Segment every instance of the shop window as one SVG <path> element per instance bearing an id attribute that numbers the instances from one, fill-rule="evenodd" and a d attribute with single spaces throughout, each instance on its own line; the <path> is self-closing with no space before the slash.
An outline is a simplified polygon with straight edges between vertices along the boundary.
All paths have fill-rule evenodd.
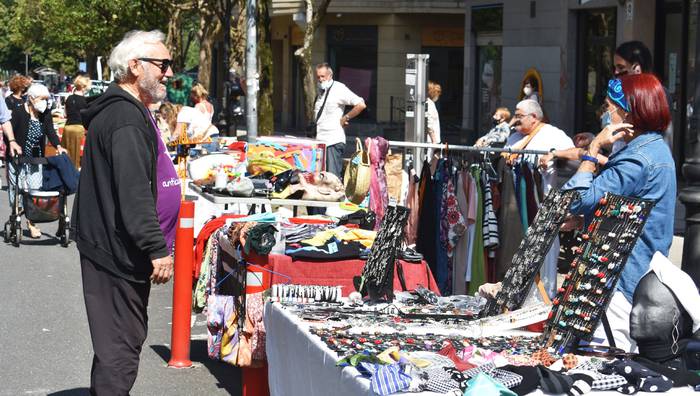
<path id="1" fill-rule="evenodd" d="M 588 10 L 580 12 L 578 16 L 578 25 L 579 33 L 576 87 L 576 132 L 588 131 L 596 134 L 600 129 L 600 110 L 605 98 L 608 81 L 613 77 L 612 70 L 614 52 L 616 47 L 616 8 L 611 8 L 596 10 Z"/>
<path id="2" fill-rule="evenodd" d="M 377 26 L 327 26 L 328 61 L 334 71 L 334 78 L 348 86 L 353 92 L 364 98 L 367 108 L 357 118 L 369 121 L 376 121 L 377 85 Z"/>
<path id="3" fill-rule="evenodd" d="M 491 121 L 493 113 L 497 107 L 501 106 L 502 100 L 501 74 L 502 60 L 502 40 L 503 8 L 501 4 L 494 6 L 473 7 L 472 12 L 471 25 L 476 37 L 476 64 L 474 80 L 475 81 L 474 100 L 475 128 L 477 136 L 481 136 L 488 132 L 492 126 Z"/>
<path id="4" fill-rule="evenodd" d="M 462 95 L 464 64 L 464 51 L 463 47 L 456 48 L 440 47 L 423 47 L 421 53 L 430 55 L 429 72 L 428 71 L 429 79 L 436 82 L 442 86 L 442 93 L 440 98 L 436 105 L 440 117 L 442 129 L 459 129 L 462 117 L 462 107 L 463 99 Z"/>

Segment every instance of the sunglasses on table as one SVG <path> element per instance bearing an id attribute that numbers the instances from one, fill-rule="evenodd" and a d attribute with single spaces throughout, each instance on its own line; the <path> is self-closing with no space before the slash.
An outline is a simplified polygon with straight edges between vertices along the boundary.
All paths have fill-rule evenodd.
<path id="1" fill-rule="evenodd" d="M 138 58 L 138 60 L 147 62 L 152 64 L 160 69 L 161 73 L 166 73 L 169 67 L 170 68 L 171 67 L 173 63 L 172 59 L 168 59 L 148 58 Z"/>

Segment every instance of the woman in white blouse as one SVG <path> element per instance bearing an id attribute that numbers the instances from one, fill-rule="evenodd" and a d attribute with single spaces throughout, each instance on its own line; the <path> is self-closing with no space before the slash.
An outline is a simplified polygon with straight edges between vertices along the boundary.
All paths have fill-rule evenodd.
<path id="1" fill-rule="evenodd" d="M 442 92 L 440 84 L 429 80 L 428 85 L 427 113 L 426 111 L 427 125 L 427 142 L 436 144 L 441 142 L 441 135 L 439 115 L 435 104 L 439 99 Z M 428 158 L 432 157 L 432 150 L 428 150 Z"/>

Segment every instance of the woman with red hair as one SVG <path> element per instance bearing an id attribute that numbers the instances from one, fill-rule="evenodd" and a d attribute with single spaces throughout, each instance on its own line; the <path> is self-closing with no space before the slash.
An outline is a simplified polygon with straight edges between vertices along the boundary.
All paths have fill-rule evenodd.
<path id="1" fill-rule="evenodd" d="M 571 214 L 584 215 L 588 221 L 596 206 L 605 193 L 609 193 L 643 199 L 652 200 L 655 204 L 640 236 L 627 261 L 607 312 L 617 346 L 632 351 L 635 347 L 629 333 L 629 318 L 633 294 L 641 278 L 647 271 L 652 257 L 657 250 L 667 256 L 672 242 L 676 195 L 676 175 L 675 164 L 668 146 L 664 143 L 663 134 L 671 120 L 668 104 L 662 85 L 653 74 L 624 75 L 619 79 L 610 80 L 605 102 L 611 121 L 593 140 L 584 156 L 576 174 L 562 188 L 566 190 L 577 190 L 581 196 L 571 206 Z M 599 168 L 597 156 L 603 148 L 609 149 L 617 140 L 623 140 L 627 143 L 625 147 L 610 156 L 605 166 Z M 604 334 L 599 328 L 594 337 Z"/>

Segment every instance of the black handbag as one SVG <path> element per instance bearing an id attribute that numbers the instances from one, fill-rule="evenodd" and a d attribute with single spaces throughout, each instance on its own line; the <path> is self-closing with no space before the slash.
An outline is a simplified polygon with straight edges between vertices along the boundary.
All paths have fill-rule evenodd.
<path id="1" fill-rule="evenodd" d="M 324 109 L 329 95 L 330 90 L 333 86 L 334 82 L 333 82 L 330 87 L 326 90 L 324 99 L 322 105 L 316 115 L 314 121 L 310 122 L 306 129 L 306 136 L 312 138 L 316 138 L 317 132 L 317 124 Z M 313 103 L 315 103 L 318 98 L 317 96 Z"/>

